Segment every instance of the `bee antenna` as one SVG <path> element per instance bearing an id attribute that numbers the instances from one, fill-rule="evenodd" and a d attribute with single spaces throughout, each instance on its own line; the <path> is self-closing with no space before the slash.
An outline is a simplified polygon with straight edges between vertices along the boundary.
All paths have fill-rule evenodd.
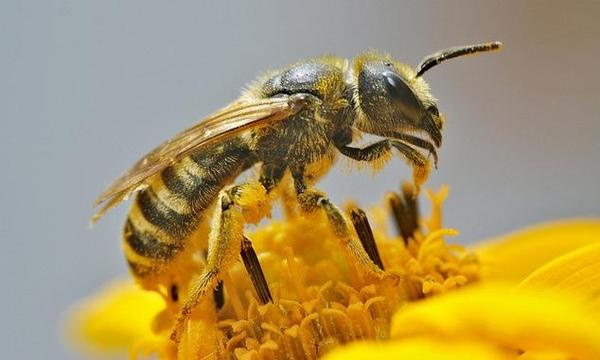
<path id="1" fill-rule="evenodd" d="M 496 41 L 492 42 L 456 47 L 445 49 L 425 57 L 418 66 L 418 71 L 416 77 L 420 77 L 424 73 L 431 68 L 447 60 L 457 57 L 474 54 L 476 53 L 497 50 L 501 49 L 503 43 Z"/>

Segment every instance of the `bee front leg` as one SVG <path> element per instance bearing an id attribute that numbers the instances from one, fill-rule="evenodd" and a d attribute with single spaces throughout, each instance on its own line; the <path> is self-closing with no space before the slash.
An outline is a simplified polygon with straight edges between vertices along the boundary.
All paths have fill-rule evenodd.
<path id="1" fill-rule="evenodd" d="M 411 146 L 411 144 L 415 144 L 415 146 L 424 147 L 431 151 L 431 149 L 436 150 L 432 146 L 426 147 L 428 143 L 416 137 L 407 138 L 413 143 L 398 139 L 389 139 L 380 141 L 372 144 L 364 148 L 356 148 L 345 145 L 336 146 L 342 154 L 355 160 L 369 162 L 374 161 L 386 156 L 390 151 L 392 147 L 396 148 L 406 159 L 412 167 L 426 167 L 429 163 L 426 157 L 424 156 Z M 433 156 L 437 158 L 437 152 Z"/>
<path id="2" fill-rule="evenodd" d="M 352 159 L 360 161 L 365 161 L 369 162 L 377 160 L 388 155 L 391 149 L 391 145 L 389 140 L 383 140 L 372 144 L 364 148 L 359 148 L 351 147 L 347 145 L 338 144 L 337 147 L 340 152 L 344 155 Z"/>
<path id="3" fill-rule="evenodd" d="M 385 159 L 388 154 L 390 154 L 392 147 L 402 154 L 411 166 L 413 171 L 413 179 L 416 189 L 416 193 L 419 193 L 420 185 L 425 182 L 428 177 L 430 170 L 430 165 L 428 159 L 416 149 L 413 146 L 429 150 L 433 150 L 433 156 L 437 165 L 437 155 L 434 146 L 418 138 L 407 135 L 402 139 L 388 139 L 377 142 L 363 148 L 359 148 L 351 147 L 346 144 L 340 143 L 335 143 L 338 150 L 344 155 L 355 160 L 369 162 L 374 162 L 380 159 Z"/>

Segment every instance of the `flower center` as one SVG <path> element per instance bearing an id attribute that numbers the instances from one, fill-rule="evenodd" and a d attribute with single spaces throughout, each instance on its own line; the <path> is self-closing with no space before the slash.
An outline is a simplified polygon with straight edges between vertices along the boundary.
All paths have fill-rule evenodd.
<path id="1" fill-rule="evenodd" d="M 197 358 L 212 356 L 227 358 L 279 358 L 310 359 L 319 357 L 338 345 L 358 340 L 382 340 L 388 338 L 391 316 L 402 304 L 438 294 L 477 280 L 479 273 L 479 265 L 474 255 L 466 253 L 459 245 L 447 245 L 443 237 L 457 235 L 455 230 L 441 228 L 441 207 L 448 190 L 443 188 L 436 194 L 428 192 L 432 205 L 432 214 L 428 219 L 422 218 L 412 186 L 404 185 L 401 193 L 387 195 L 385 209 L 374 209 L 370 216 L 376 225 L 372 228 L 364 211 L 354 206 L 348 206 L 349 219 L 354 226 L 355 232 L 372 261 L 388 273 L 397 275 L 399 282 L 389 278 L 375 279 L 361 272 L 352 259 L 345 256 L 322 214 L 306 217 L 290 215 L 285 221 L 277 221 L 258 230 L 242 243 L 242 262 L 235 264 L 223 280 L 223 286 L 215 294 L 216 302 L 201 305 L 189 322 L 177 350 L 180 357 Z M 398 234 L 390 236 L 386 229 L 385 216 L 391 212 Z M 172 316 L 162 317 L 162 329 L 168 329 Z M 177 310 L 175 304 L 169 304 L 166 312 L 175 314 Z"/>

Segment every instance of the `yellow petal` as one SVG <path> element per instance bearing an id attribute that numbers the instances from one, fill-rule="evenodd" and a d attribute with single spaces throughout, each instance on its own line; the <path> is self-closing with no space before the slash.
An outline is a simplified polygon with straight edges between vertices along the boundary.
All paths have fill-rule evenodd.
<path id="1" fill-rule="evenodd" d="M 578 248 L 596 242 L 600 242 L 600 219 L 578 219 L 574 220 L 564 220 L 535 226 L 487 241 L 473 249 L 478 255 L 482 264 L 482 276 L 484 280 L 521 281 L 536 269 L 555 258 Z"/>
<path id="2" fill-rule="evenodd" d="M 508 358 L 508 354 L 504 351 L 497 347 L 475 342 L 456 341 L 450 342 L 439 341 L 426 338 L 410 339 L 385 343 L 356 343 L 341 347 L 326 355 L 323 360 L 384 359 L 454 360 L 474 359 L 487 360 L 499 360 Z"/>
<path id="3" fill-rule="evenodd" d="M 67 328 L 70 340 L 87 351 L 98 352 L 128 352 L 135 342 L 152 337 L 151 324 L 154 318 L 165 306 L 164 300 L 156 293 L 142 290 L 131 281 L 119 280 L 108 285 L 90 298 L 86 299 L 71 309 L 68 318 Z"/>
<path id="4" fill-rule="evenodd" d="M 562 292 L 579 295 L 591 305 L 600 308 L 600 243 L 596 243 L 579 249 L 557 258 L 536 270 L 518 285 L 522 288 L 542 288 L 551 289 L 557 292 Z"/>
<path id="5" fill-rule="evenodd" d="M 474 286 L 408 305 L 397 312 L 393 319 L 391 332 L 393 337 L 400 338 L 425 336 L 450 340 L 467 340 L 499 345 L 512 349 L 555 352 L 562 352 L 583 358 L 600 359 L 600 323 L 582 308 L 580 301 L 553 293 L 529 289 L 516 289 L 508 284 L 491 284 Z"/>

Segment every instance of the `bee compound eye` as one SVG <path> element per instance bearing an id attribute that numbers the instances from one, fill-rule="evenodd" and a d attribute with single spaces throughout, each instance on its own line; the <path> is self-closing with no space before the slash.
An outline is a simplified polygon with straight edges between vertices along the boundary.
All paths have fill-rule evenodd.
<path id="1" fill-rule="evenodd" d="M 398 107 L 404 117 L 413 121 L 417 121 L 424 110 L 422 107 L 421 103 L 411 88 L 402 77 L 392 71 L 385 71 L 382 73 L 384 85 L 390 97 Z"/>

